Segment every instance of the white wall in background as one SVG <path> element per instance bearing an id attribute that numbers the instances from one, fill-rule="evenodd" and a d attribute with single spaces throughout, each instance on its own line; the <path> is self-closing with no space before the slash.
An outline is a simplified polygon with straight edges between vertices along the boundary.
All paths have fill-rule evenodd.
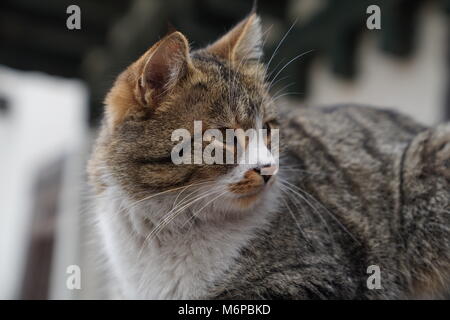
<path id="1" fill-rule="evenodd" d="M 49 76 L 41 73 L 21 72 L 0 66 L 0 95 L 4 96 L 10 101 L 11 111 L 6 117 L 0 116 L 0 299 L 9 299 L 17 297 L 21 284 L 25 251 L 28 240 L 28 231 L 30 227 L 32 207 L 31 189 L 38 171 L 46 164 L 64 153 L 70 154 L 80 149 L 83 142 L 85 108 L 87 96 L 85 87 L 78 81 Z"/>
<path id="2" fill-rule="evenodd" d="M 316 60 L 312 68 L 311 91 L 305 103 L 309 105 L 324 104 L 332 104 L 344 102 L 353 102 L 393 108 L 409 115 L 422 123 L 431 124 L 441 121 L 445 102 L 448 78 L 447 54 L 448 38 L 448 23 L 444 12 L 433 3 L 420 11 L 416 50 L 410 59 L 399 59 L 388 55 L 377 48 L 376 32 L 367 31 L 364 35 L 362 45 L 359 49 L 358 74 L 354 80 L 350 81 L 339 79 L 329 71 L 326 61 Z"/>

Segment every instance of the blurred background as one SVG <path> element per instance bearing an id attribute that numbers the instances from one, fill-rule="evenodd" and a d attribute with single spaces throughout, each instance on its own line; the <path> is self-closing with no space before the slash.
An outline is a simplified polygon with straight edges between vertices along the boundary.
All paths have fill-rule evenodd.
<path id="1" fill-rule="evenodd" d="M 102 111 L 102 100 L 118 73 L 167 32 L 168 21 L 186 35 L 195 49 L 211 42 L 248 14 L 253 1 L 235 0 L 71 0 L 1 0 L 0 5 L 0 299 L 86 299 L 107 297 L 102 287 L 106 277 L 102 270 L 91 219 L 85 181 L 85 164 Z M 269 71 L 276 84 L 274 91 L 278 101 L 293 106 L 353 102 L 388 107 L 410 115 L 418 121 L 429 125 L 449 120 L 450 114 L 450 0 L 444 0 L 288 0 L 270 1 L 258 0 L 258 12 L 262 18 L 265 35 L 265 61 L 271 60 Z M 81 9 L 81 29 L 69 30 L 66 25 L 67 7 L 74 4 Z M 366 12 L 368 5 L 378 5 L 381 10 L 381 29 L 368 30 L 366 23 L 370 15 Z M 81 289 L 70 290 L 66 284 L 70 264 L 81 268 Z M 309 52 L 285 67 L 295 56 Z"/>

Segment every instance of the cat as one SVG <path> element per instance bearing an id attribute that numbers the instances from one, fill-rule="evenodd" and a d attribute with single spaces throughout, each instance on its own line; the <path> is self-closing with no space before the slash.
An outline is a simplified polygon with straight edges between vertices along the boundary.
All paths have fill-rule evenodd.
<path id="1" fill-rule="evenodd" d="M 368 106 L 346 105 L 318 107 L 279 108 L 271 98 L 266 78 L 266 68 L 262 63 L 262 37 L 260 17 L 253 12 L 217 41 L 200 50 L 191 51 L 186 37 L 178 30 L 166 35 L 121 74 L 106 97 L 104 119 L 88 167 L 90 181 L 95 193 L 96 219 L 112 279 L 111 283 L 124 299 L 399 299 L 443 296 L 448 292 L 450 259 L 450 124 L 428 128 L 401 114 Z M 280 142 L 279 157 L 273 152 L 257 158 L 256 164 L 173 164 L 170 155 L 174 144 L 170 134 L 179 127 L 192 131 L 194 120 L 200 120 L 205 128 L 231 128 L 279 130 Z M 371 270 L 377 270 L 379 278 L 371 287 Z M 272 168 L 271 175 L 261 175 L 261 168 Z M 269 140 L 258 146 L 269 150 Z"/>

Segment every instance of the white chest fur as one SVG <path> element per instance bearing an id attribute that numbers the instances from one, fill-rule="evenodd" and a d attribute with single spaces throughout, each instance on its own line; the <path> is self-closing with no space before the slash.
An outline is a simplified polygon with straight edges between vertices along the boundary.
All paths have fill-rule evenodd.
<path id="1" fill-rule="evenodd" d="M 143 225 L 142 212 L 126 212 L 121 209 L 116 197 L 106 197 L 99 200 L 98 212 L 99 226 L 111 270 L 116 283 L 111 283 L 112 286 L 118 288 L 124 298 L 131 299 L 191 299 L 207 297 L 210 292 L 210 285 L 223 277 L 225 271 L 229 269 L 240 250 L 254 235 L 257 228 L 262 226 L 267 219 L 265 212 L 255 212 L 244 219 L 219 225 L 207 224 L 194 226 L 182 234 L 168 230 L 162 232 L 155 240 L 145 240 L 147 232 L 138 226 Z"/>

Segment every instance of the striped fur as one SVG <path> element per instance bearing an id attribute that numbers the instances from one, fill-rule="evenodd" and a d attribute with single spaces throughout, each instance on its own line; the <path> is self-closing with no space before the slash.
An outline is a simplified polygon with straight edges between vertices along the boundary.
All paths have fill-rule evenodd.
<path id="1" fill-rule="evenodd" d="M 286 196 L 286 202 L 273 217 L 270 227 L 244 249 L 240 258 L 230 270 L 225 280 L 216 284 L 217 298 L 330 299 L 386 299 L 439 297 L 447 293 L 449 281 L 450 245 L 450 128 L 448 124 L 432 129 L 427 129 L 408 118 L 388 110 L 379 110 L 370 107 L 349 105 L 320 108 L 303 108 L 282 117 L 285 154 L 281 167 L 295 165 L 298 170 L 284 169 L 284 175 L 290 177 L 290 188 L 298 191 L 303 197 Z M 379 265 L 382 289 L 368 290 L 366 283 L 368 276 L 366 268 L 371 265 Z"/>

